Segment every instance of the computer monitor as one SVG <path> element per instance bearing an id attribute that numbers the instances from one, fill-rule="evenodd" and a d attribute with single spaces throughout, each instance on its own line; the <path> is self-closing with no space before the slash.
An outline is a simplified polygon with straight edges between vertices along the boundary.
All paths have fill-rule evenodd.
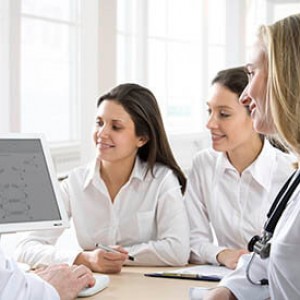
<path id="1" fill-rule="evenodd" d="M 69 223 L 61 196 L 59 190 L 58 181 L 55 174 L 49 150 L 43 136 L 39 134 L 0 134 L 0 234 L 4 233 L 53 228 L 68 227 Z"/>

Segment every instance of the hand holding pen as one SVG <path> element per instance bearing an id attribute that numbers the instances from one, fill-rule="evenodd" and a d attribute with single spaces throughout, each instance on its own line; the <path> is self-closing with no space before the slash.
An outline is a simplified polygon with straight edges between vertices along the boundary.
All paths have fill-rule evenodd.
<path id="1" fill-rule="evenodd" d="M 100 249 L 100 244 L 97 244 L 97 246 L 94 250 L 84 251 L 78 254 L 78 255 L 72 264 L 78 265 L 83 264 L 90 268 L 93 272 L 104 273 L 120 273 L 125 262 L 128 257 L 128 252 L 120 246 L 119 249 L 105 248 L 105 250 Z"/>
<path id="2" fill-rule="evenodd" d="M 95 246 L 100 249 L 104 250 L 108 252 L 116 253 L 120 253 L 121 252 L 117 250 L 105 245 L 98 243 L 97 242 Z M 134 261 L 134 257 L 130 255 L 128 255 L 128 259 L 132 261 Z"/>

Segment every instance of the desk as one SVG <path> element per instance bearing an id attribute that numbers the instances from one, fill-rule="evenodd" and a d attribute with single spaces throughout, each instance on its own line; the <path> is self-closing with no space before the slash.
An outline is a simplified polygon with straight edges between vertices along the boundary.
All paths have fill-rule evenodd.
<path id="1" fill-rule="evenodd" d="M 110 283 L 108 288 L 93 296 L 85 299 L 92 300 L 144 300 L 177 300 L 188 300 L 189 287 L 198 286 L 213 287 L 217 285 L 217 282 L 213 282 L 190 280 L 177 279 L 159 278 L 148 277 L 144 276 L 144 273 L 150 273 L 160 271 L 167 271 L 179 269 L 178 267 L 148 267 L 126 266 L 128 267 L 123 267 L 121 273 L 117 274 L 110 274 Z"/>

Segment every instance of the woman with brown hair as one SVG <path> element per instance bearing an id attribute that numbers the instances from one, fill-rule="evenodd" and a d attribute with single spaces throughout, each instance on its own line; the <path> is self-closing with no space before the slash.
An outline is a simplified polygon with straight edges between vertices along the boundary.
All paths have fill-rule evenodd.
<path id="1" fill-rule="evenodd" d="M 123 264 L 138 265 L 163 265 L 178 266 L 187 264 L 189 252 L 189 237 L 188 222 L 182 198 L 186 185 L 186 180 L 183 173 L 174 158 L 170 148 L 157 102 L 151 91 L 137 84 L 121 84 L 98 99 L 95 131 L 93 136 L 96 147 L 96 158 L 90 165 L 73 170 L 62 184 L 62 194 L 69 217 L 72 217 L 78 241 L 82 250 L 69 253 L 55 249 L 54 244 L 62 232 L 53 230 L 46 233 L 33 232 L 18 247 L 18 259 L 31 265 L 65 262 L 69 264 L 83 264 L 97 272 L 120 272 Z M 109 252 L 96 248 L 99 243 L 112 246 L 118 253 Z M 128 259 L 128 253 L 134 257 L 134 261 Z"/>
<path id="2" fill-rule="evenodd" d="M 268 140 L 254 130 L 249 109 L 239 103 L 239 98 L 248 83 L 248 77 L 244 67 L 237 67 L 219 71 L 212 81 L 211 91 L 207 102 L 209 117 L 206 125 L 211 135 L 212 147 L 201 151 L 194 156 L 192 169 L 189 175 L 187 192 L 185 196 L 185 202 L 190 223 L 191 233 L 190 237 L 191 251 L 190 262 L 198 264 L 220 264 L 232 269 L 236 268 L 239 257 L 247 252 L 247 243 L 252 236 L 261 232 L 265 219 L 265 215 L 280 187 L 292 172 L 292 157 L 273 147 Z"/>

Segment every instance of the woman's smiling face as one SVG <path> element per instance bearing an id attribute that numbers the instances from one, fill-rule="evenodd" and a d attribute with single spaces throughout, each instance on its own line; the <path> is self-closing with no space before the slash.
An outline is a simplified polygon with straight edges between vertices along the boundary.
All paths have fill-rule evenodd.
<path id="1" fill-rule="evenodd" d="M 98 159 L 111 162 L 119 162 L 127 159 L 134 160 L 138 150 L 138 148 L 145 144 L 145 139 L 142 137 L 137 137 L 135 131 L 135 125 L 130 115 L 126 111 L 121 104 L 116 101 L 110 100 L 104 100 L 98 108 L 96 122 L 96 127 L 94 133 L 94 140 L 98 150 Z"/>
<path id="2" fill-rule="evenodd" d="M 210 98 L 207 103 L 208 107 L 209 117 L 206 127 L 211 131 L 212 146 L 216 151 L 227 152 L 235 151 L 238 147 L 243 147 L 248 143 L 250 138 L 255 134 L 252 125 L 252 121 L 246 108 L 239 103 L 238 95 L 222 85 L 218 83 L 214 83 L 211 88 Z"/>
<path id="3" fill-rule="evenodd" d="M 261 41 L 257 40 L 253 47 L 251 56 L 250 61 L 247 65 L 247 69 L 249 76 L 249 83 L 240 98 L 240 102 L 244 105 L 249 107 L 250 113 L 253 120 L 253 125 L 255 130 L 260 133 L 265 134 L 270 134 L 275 133 L 275 129 L 272 116 L 270 110 L 270 99 L 267 99 L 266 86 L 267 88 L 267 80 L 268 72 L 267 67 L 266 56 Z"/>

